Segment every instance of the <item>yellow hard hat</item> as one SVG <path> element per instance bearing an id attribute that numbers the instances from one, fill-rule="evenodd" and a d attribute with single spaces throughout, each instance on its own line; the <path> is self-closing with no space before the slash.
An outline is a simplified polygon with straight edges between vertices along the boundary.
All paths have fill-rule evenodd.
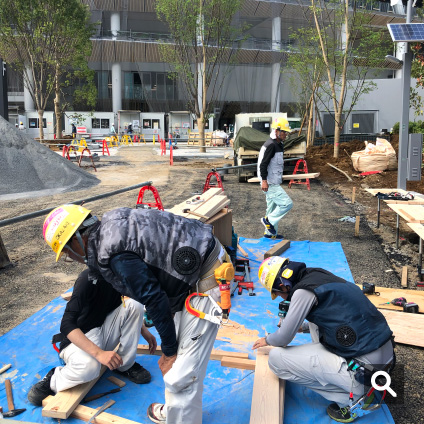
<path id="1" fill-rule="evenodd" d="M 21 120 L 20 125 L 23 125 L 23 122 Z"/>
<path id="2" fill-rule="evenodd" d="M 55 209 L 47 215 L 43 225 L 43 238 L 56 254 L 56 262 L 60 259 L 62 250 L 67 243 L 85 220 L 91 211 L 81 206 L 69 204 L 65 204 Z"/>
<path id="3" fill-rule="evenodd" d="M 274 282 L 277 277 L 282 266 L 289 264 L 289 259 L 283 257 L 273 256 L 263 261 L 259 269 L 258 276 L 259 274 L 259 281 L 271 294 L 272 301 L 277 297 L 277 294 L 273 293 L 272 290 Z"/>
<path id="4" fill-rule="evenodd" d="M 290 132 L 292 131 L 289 125 L 289 123 L 287 119 L 283 118 L 278 118 L 274 120 L 271 126 L 272 129 L 278 129 L 282 131 Z"/>

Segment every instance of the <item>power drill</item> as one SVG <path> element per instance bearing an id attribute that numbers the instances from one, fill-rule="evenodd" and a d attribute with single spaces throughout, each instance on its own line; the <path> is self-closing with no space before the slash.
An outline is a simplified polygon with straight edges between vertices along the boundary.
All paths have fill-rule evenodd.
<path id="1" fill-rule="evenodd" d="M 285 318 L 288 312 L 290 304 L 290 301 L 289 301 L 284 300 L 279 303 L 279 309 L 278 316 L 283 319 Z"/>
<path id="2" fill-rule="evenodd" d="M 231 286 L 230 284 L 232 279 L 234 279 L 235 274 L 233 265 L 230 263 L 222 263 L 219 267 L 215 269 L 214 274 L 219 287 L 221 297 L 221 301 L 220 305 L 222 309 L 222 315 L 223 319 L 228 319 L 230 311 L 231 305 L 231 292 L 230 290 Z"/>

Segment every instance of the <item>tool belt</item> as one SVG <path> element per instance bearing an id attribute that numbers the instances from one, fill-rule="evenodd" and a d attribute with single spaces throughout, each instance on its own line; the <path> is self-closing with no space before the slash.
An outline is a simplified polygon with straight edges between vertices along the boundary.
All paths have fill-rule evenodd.
<path id="1" fill-rule="evenodd" d="M 215 277 L 214 270 L 218 267 L 224 262 L 231 263 L 230 257 L 217 239 L 215 239 L 216 243 L 214 248 L 210 254 L 202 267 L 201 274 L 198 284 L 192 288 L 192 292 L 204 293 L 212 288 L 219 287 Z M 222 248 L 223 252 L 220 254 Z"/>
<path id="2" fill-rule="evenodd" d="M 363 385 L 367 387 L 371 387 L 371 379 L 373 374 L 378 371 L 385 371 L 390 375 L 395 367 L 396 363 L 396 356 L 393 350 L 393 359 L 385 365 L 382 369 L 378 369 L 371 364 L 367 364 L 355 358 L 346 359 L 348 366 L 348 371 L 354 372 L 354 377 L 356 381 Z M 394 339 L 392 336 L 391 340 L 393 347 L 395 347 Z M 377 384 L 383 385 L 384 385 L 385 381 L 381 384 L 378 381 L 379 377 L 376 378 Z"/>

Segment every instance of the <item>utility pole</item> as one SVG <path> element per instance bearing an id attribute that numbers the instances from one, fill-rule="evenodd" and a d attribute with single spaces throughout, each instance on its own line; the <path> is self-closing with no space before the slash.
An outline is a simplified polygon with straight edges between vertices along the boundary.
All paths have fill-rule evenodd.
<path id="1" fill-rule="evenodd" d="M 0 114 L 7 122 L 8 120 L 8 104 L 7 83 L 7 77 L 6 64 L 0 57 Z"/>
<path id="2" fill-rule="evenodd" d="M 399 138 L 398 167 L 398 171 L 397 188 L 406 190 L 408 158 L 407 159 L 408 149 L 409 127 L 409 115 L 410 93 L 411 70 L 412 64 L 412 53 L 409 47 L 409 43 L 407 43 L 406 51 L 403 55 L 402 82 L 401 81 L 402 91 L 402 111 L 400 123 Z M 411 23 L 412 19 L 412 4 L 413 0 L 408 0 L 407 7 L 406 23 Z"/>

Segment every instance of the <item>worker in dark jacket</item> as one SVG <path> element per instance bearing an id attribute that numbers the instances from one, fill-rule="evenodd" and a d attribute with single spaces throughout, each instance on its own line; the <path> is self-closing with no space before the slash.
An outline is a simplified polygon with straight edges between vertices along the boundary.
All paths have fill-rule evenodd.
<path id="1" fill-rule="evenodd" d="M 85 270 L 79 276 L 75 283 L 72 296 L 67 305 L 61 322 L 60 333 L 54 339 L 60 341 L 60 357 L 66 365 L 54 368 L 39 382 L 32 387 L 28 394 L 29 401 L 35 405 L 41 406 L 43 399 L 48 396 L 90 381 L 98 377 L 103 364 L 138 385 L 150 382 L 151 378 L 150 373 L 135 361 L 139 337 L 140 333 L 149 344 L 150 352 L 154 353 L 157 345 L 155 337 L 142 324 L 144 306 L 138 302 L 131 299 L 121 299 L 121 295 L 108 283 L 100 276 L 94 280 L 89 278 L 89 271 Z M 114 351 L 119 342 L 119 350 Z"/>
<path id="2" fill-rule="evenodd" d="M 392 333 L 384 317 L 355 284 L 349 282 L 321 268 L 307 268 L 305 263 L 289 261 L 289 259 L 280 257 L 270 257 L 261 264 L 259 271 L 259 280 L 271 294 L 272 300 L 279 296 L 286 300 L 287 313 L 278 330 L 255 342 L 253 349 L 269 345 L 274 346 L 269 355 L 269 367 L 280 378 L 310 388 L 332 402 L 327 409 L 328 415 L 335 421 L 346 423 L 354 421 L 357 417 L 363 415 L 373 400 L 373 396 L 364 396 L 364 385 L 369 386 L 361 373 L 352 371 L 361 367 L 373 371 L 382 370 L 390 372 L 394 365 L 394 352 L 392 340 Z M 313 343 L 287 347 L 298 331 L 305 331 L 308 326 Z M 354 401 L 363 398 L 352 410 L 349 396 L 352 391 Z"/>
<path id="3" fill-rule="evenodd" d="M 283 158 L 283 144 L 288 132 L 291 132 L 287 119 L 276 119 L 272 124 L 272 132 L 269 140 L 264 143 L 260 150 L 258 161 L 257 173 L 261 183 L 261 190 L 265 193 L 267 205 L 266 216 L 260 219 L 265 228 L 264 238 L 281 239 L 284 238 L 278 234 L 278 222 L 289 212 L 293 205 L 292 201 L 281 186 L 284 163 Z"/>
<path id="4" fill-rule="evenodd" d="M 121 208 L 105 213 L 100 221 L 91 215 L 89 210 L 76 205 L 63 205 L 50 213 L 44 222 L 43 237 L 56 254 L 56 261 L 65 251 L 71 259 L 88 264 L 91 279 L 101 276 L 120 293 L 138 301 L 144 305 L 161 338 L 162 355 L 158 363 L 164 377 L 166 404 L 154 403 L 148 407 L 148 417 L 156 423 L 181 424 L 199 424 L 202 420 L 202 399 L 203 383 L 209 358 L 219 326 L 221 309 L 217 304 L 220 291 L 215 275 L 217 271 L 231 267 L 232 273 L 225 274 L 225 280 L 235 277 L 231 264 L 222 264 L 229 261 L 229 257 L 212 232 L 212 226 L 166 212 L 155 210 Z M 184 307 L 191 291 L 205 293 L 209 296 L 196 296 L 191 299 L 191 305 Z"/>

